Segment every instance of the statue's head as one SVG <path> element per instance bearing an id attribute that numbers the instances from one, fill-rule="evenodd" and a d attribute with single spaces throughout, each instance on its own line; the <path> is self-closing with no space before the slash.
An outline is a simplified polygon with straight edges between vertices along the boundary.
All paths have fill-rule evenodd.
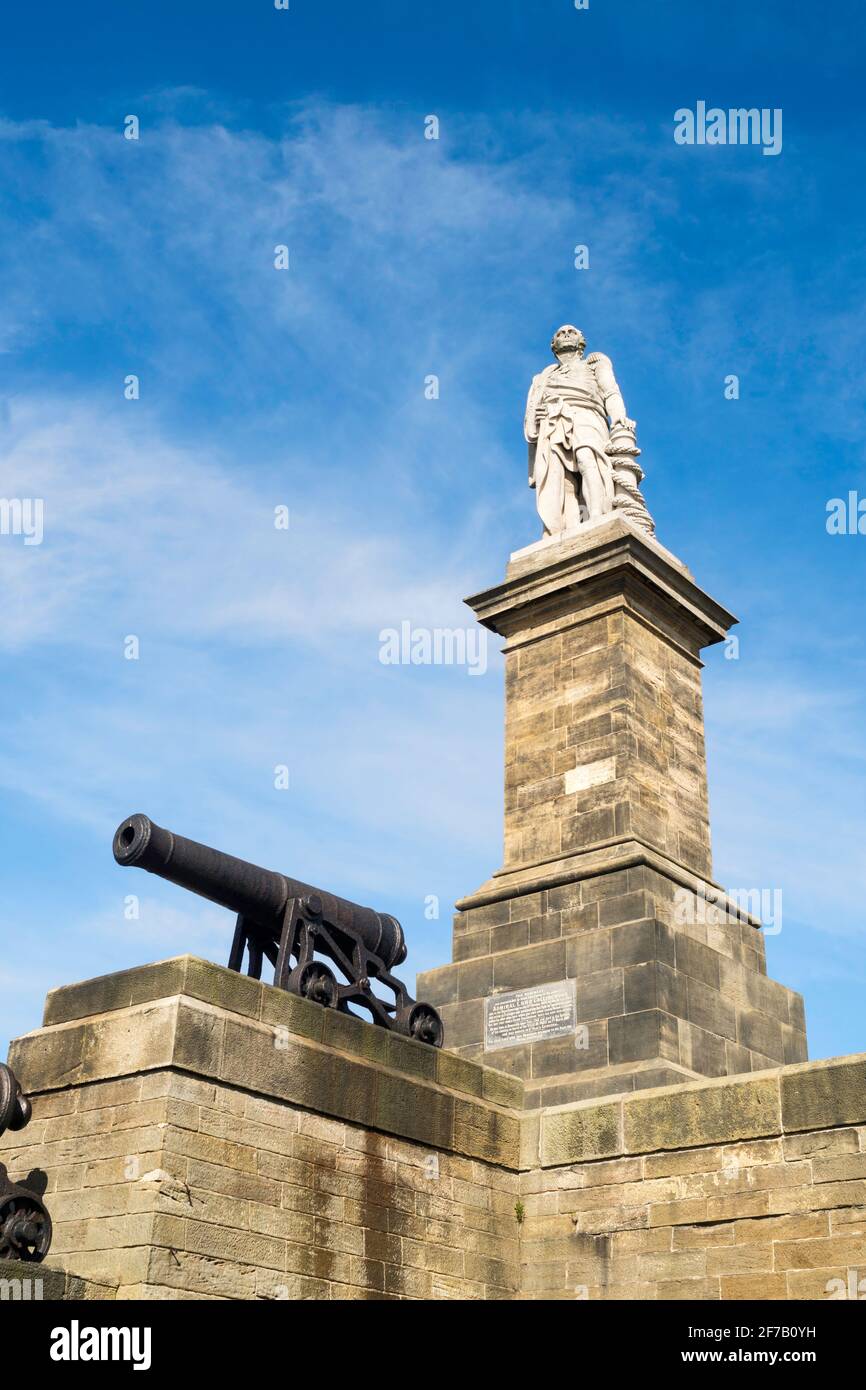
<path id="1" fill-rule="evenodd" d="M 582 356 L 586 346 L 586 341 L 580 329 L 568 324 L 559 328 L 554 335 L 551 344 L 552 353 L 559 359 L 564 355 L 569 356 L 576 352 L 578 356 Z"/>

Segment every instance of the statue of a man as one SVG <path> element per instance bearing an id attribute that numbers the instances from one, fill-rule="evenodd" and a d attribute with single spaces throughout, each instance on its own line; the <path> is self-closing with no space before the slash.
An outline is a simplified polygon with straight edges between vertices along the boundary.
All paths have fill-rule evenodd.
<path id="1" fill-rule="evenodd" d="M 608 357 L 596 352 L 585 358 L 585 338 L 578 328 L 567 324 L 556 331 L 551 346 L 557 361 L 534 378 L 526 401 L 525 434 L 529 447 L 529 484 L 536 489 L 537 508 L 547 535 L 560 534 L 614 510 L 614 469 L 609 453 L 611 429 L 619 425 L 633 434 L 634 422 L 627 420 L 625 406 Z"/>

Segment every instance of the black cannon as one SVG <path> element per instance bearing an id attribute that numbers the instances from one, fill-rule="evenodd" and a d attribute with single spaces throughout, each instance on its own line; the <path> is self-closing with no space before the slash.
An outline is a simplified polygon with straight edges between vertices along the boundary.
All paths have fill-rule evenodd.
<path id="1" fill-rule="evenodd" d="M 443 1044 L 444 1030 L 441 1018 L 432 1005 L 415 1001 L 390 969 L 405 960 L 407 951 L 402 929 L 397 919 L 272 871 L 266 870 L 165 830 L 140 813 L 123 820 L 113 839 L 113 854 L 119 865 L 140 867 L 238 914 L 228 968 L 241 971 L 245 950 L 248 954 L 247 974 L 260 980 L 264 956 L 274 967 L 274 985 L 331 1008 L 351 1014 L 350 1004 L 367 1009 L 375 1023 L 437 1047 Z M 340 983 L 318 953 L 338 967 L 348 983 Z M 393 992 L 393 1003 L 373 992 L 374 982 Z"/>
<path id="2" fill-rule="evenodd" d="M 15 1184 L 10 1181 L 5 1165 L 0 1162 L 0 1259 L 41 1262 L 49 1252 L 52 1236 L 52 1224 L 48 1212 L 39 1197 L 44 1188 L 44 1174 L 31 1173 L 25 1184 Z M 0 1136 L 7 1130 L 20 1131 L 29 1123 L 32 1112 L 30 1102 L 23 1094 L 18 1080 L 8 1066 L 0 1063 Z M 43 1180 L 41 1187 L 37 1190 L 39 1177 Z"/>

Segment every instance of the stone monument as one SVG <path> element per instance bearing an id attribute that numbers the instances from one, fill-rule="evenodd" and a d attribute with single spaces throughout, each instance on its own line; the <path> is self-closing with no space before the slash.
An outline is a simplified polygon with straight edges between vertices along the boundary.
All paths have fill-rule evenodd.
<path id="1" fill-rule="evenodd" d="M 701 693 L 701 650 L 723 640 L 734 619 L 657 540 L 641 494 L 636 434 L 607 358 L 583 356 L 583 335 L 568 327 L 553 339 L 558 364 L 534 380 L 526 419 L 545 537 L 511 556 L 504 580 L 469 600 L 480 622 L 506 639 L 504 863 L 456 908 L 452 963 L 420 976 L 418 992 L 445 1020 L 445 1048 L 428 1031 L 435 1012 L 397 995 L 393 1025 L 367 1022 L 340 1007 L 368 985 L 365 962 L 401 960 L 399 926 L 389 918 L 170 835 L 138 816 L 121 825 L 114 854 L 218 899 L 240 913 L 229 970 L 187 955 L 51 990 L 41 1027 L 13 1042 L 9 1059 L 32 1104 L 32 1124 L 1 1134 L 0 1158 L 18 1175 L 40 1173 L 50 1194 L 56 1241 L 43 1264 L 45 1297 L 72 1299 L 857 1299 L 866 1251 L 866 1054 L 808 1064 L 801 997 L 768 978 L 760 925 L 712 879 Z M 297 908 L 306 932 L 330 927 L 365 944 L 342 987 L 284 969 Z M 31 1297 L 20 1262 L 0 1262 L 2 1296 Z M 310 988 L 278 988 L 256 977 L 262 951 L 275 963 L 275 981 Z M 239 973 L 243 945 L 255 970 Z"/>
<path id="2" fill-rule="evenodd" d="M 505 861 L 486 883 L 457 904 L 452 964 L 424 974 L 418 986 L 442 1011 L 449 1047 L 524 1077 L 529 1101 L 538 1105 L 754 1070 L 807 1058 L 801 997 L 768 978 L 760 924 L 713 881 L 701 687 L 702 649 L 722 641 L 736 619 L 698 586 L 688 568 L 658 542 L 641 493 L 635 434 L 609 359 L 598 352 L 584 358 L 584 334 L 567 324 L 552 339 L 557 362 L 532 380 L 524 428 L 544 537 L 510 557 L 504 581 L 467 600 L 481 624 L 505 638 Z"/>

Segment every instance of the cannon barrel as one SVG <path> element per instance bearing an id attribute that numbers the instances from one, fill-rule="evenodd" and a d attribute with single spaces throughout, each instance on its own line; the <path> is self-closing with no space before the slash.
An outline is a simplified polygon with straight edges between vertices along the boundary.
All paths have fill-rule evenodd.
<path id="1" fill-rule="evenodd" d="M 293 898 L 305 899 L 316 914 L 323 916 L 337 928 L 358 936 L 369 950 L 385 962 L 388 969 L 405 961 L 407 951 L 401 925 L 395 919 L 274 871 L 270 871 L 178 835 L 155 824 L 144 814 L 135 814 L 122 821 L 112 840 L 114 857 L 119 865 L 140 867 L 235 912 L 278 938 L 286 905 Z"/>

